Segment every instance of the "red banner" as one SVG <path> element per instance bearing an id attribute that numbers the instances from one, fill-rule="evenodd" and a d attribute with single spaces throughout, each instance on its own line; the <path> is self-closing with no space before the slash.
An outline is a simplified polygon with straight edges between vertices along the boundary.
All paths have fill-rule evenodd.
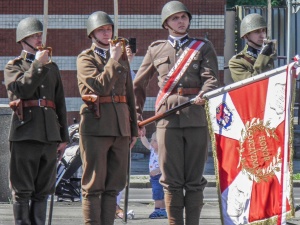
<path id="1" fill-rule="evenodd" d="M 287 67 L 282 67 L 254 77 L 233 84 L 209 93 L 205 96 L 208 100 L 206 106 L 210 129 L 219 191 L 221 215 L 223 224 L 227 225 L 244 224 L 258 224 L 262 225 L 279 224 L 286 224 L 286 220 L 294 215 L 292 192 L 292 145 L 291 141 L 292 129 L 291 122 L 294 115 L 291 111 L 293 104 L 293 97 L 295 80 L 293 75 L 295 71 L 291 65 Z"/>

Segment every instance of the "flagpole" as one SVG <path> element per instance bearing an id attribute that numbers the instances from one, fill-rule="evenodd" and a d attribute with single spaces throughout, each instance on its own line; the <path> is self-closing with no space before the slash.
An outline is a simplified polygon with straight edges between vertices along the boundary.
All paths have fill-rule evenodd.
<path id="1" fill-rule="evenodd" d="M 278 74 L 286 70 L 287 66 L 287 65 L 275 69 L 267 72 L 266 72 L 244 80 L 240 81 L 234 83 L 218 89 L 208 92 L 202 96 L 204 97 L 202 98 L 208 99 L 212 98 L 220 94 L 224 94 L 226 92 L 230 90 L 233 90 L 249 84 L 253 83 L 257 81 L 262 80 L 274 75 L 274 73 Z"/>

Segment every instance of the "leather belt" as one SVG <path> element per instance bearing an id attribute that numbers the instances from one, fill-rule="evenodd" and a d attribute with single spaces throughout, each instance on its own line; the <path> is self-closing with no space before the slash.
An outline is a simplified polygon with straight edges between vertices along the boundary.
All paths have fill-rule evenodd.
<path id="1" fill-rule="evenodd" d="M 56 107 L 54 102 L 50 100 L 43 99 L 40 99 L 36 100 L 22 100 L 23 102 L 23 107 L 47 107 L 55 109 Z"/>
<path id="2" fill-rule="evenodd" d="M 182 96 L 185 95 L 195 95 L 199 94 L 199 93 L 201 89 L 199 88 L 186 88 L 178 87 L 177 89 L 172 91 L 171 94 L 177 94 Z"/>
<path id="3" fill-rule="evenodd" d="M 111 102 L 118 103 L 127 103 L 127 101 L 126 96 L 122 96 L 115 95 L 111 96 L 99 96 L 99 101 L 100 105 L 102 103 L 113 103 Z"/>

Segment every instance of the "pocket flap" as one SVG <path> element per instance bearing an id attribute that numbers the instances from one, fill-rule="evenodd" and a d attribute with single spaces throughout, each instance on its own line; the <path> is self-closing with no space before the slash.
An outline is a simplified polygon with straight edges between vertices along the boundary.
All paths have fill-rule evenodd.
<path id="1" fill-rule="evenodd" d="M 160 58 L 154 61 L 154 66 L 157 67 L 161 64 L 168 63 L 169 63 L 169 56 L 165 56 L 167 57 Z"/>

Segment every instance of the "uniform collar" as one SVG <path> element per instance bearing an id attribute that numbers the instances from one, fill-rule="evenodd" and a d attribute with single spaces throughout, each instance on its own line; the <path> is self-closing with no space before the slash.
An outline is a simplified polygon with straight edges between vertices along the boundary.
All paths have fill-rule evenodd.
<path id="1" fill-rule="evenodd" d="M 173 47 L 177 49 L 181 48 L 184 44 L 188 42 L 189 38 L 188 35 L 186 35 L 183 37 L 178 37 L 180 38 L 173 37 L 169 35 L 168 40 L 169 42 L 172 46 Z"/>
<path id="2" fill-rule="evenodd" d="M 258 55 L 260 52 L 260 50 L 252 47 L 248 45 L 247 44 L 246 54 L 250 55 L 251 56 L 256 59 L 257 59 Z"/>
<path id="3" fill-rule="evenodd" d="M 35 59 L 35 55 L 24 50 L 21 52 L 21 58 L 22 58 L 26 61 L 32 63 Z"/>
<path id="4" fill-rule="evenodd" d="M 92 47 L 93 51 L 99 56 L 104 59 L 108 58 L 107 57 L 107 55 L 108 49 L 104 49 L 96 46 L 96 45 L 93 44 Z"/>

